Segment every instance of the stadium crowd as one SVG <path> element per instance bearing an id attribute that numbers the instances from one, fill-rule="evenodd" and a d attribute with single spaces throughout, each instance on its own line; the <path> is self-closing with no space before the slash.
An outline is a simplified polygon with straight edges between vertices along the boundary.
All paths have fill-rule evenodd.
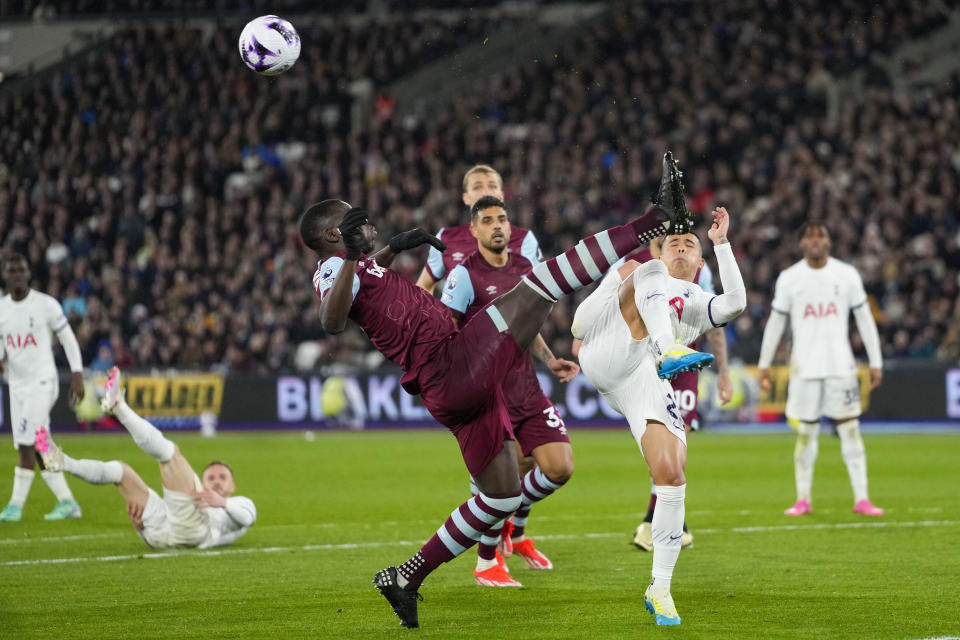
<path id="1" fill-rule="evenodd" d="M 794 231 L 804 219 L 824 220 L 833 231 L 834 255 L 855 262 L 865 280 L 886 356 L 960 359 L 960 235 L 958 205 L 960 182 L 960 77 L 899 96 L 876 57 L 945 23 L 939 2 L 912 0 L 908 11 L 895 2 L 742 0 L 736 3 L 621 5 L 546 54 L 476 79 L 474 90 L 451 101 L 401 114 L 385 87 L 404 75 L 464 44 L 477 44 L 504 24 L 465 20 L 450 32 L 432 18 L 396 17 L 362 26 L 339 23 L 301 27 L 303 58 L 291 72 L 274 80 L 255 76 L 238 58 L 233 27 L 206 34 L 187 28 L 143 26 L 122 31 L 108 45 L 70 64 L 50 82 L 0 95 L 0 250 L 23 252 L 34 268 L 34 285 L 63 301 L 88 363 L 255 371 L 309 366 L 361 357 L 366 366 L 380 361 L 356 331 L 326 342 L 319 330 L 310 259 L 300 245 L 294 222 L 307 204 L 334 194 L 373 211 L 382 239 L 417 224 L 433 231 L 468 220 L 459 197 L 462 172 L 478 161 L 500 169 L 513 222 L 534 230 L 547 256 L 644 208 L 659 179 L 659 156 L 669 146 L 685 168 L 690 206 L 700 215 L 723 203 L 733 214 L 732 242 L 749 291 L 748 310 L 727 330 L 732 355 L 755 363 L 775 277 L 799 257 Z M 869 71 L 862 101 L 846 100 L 832 119 L 823 93 L 857 69 Z M 543 331 L 557 354 L 569 354 L 569 324 L 580 295 L 560 302 Z M 361 83 L 373 88 L 372 114 L 358 114 L 352 97 Z M 415 280 L 424 254 L 398 258 L 393 267 Z"/>

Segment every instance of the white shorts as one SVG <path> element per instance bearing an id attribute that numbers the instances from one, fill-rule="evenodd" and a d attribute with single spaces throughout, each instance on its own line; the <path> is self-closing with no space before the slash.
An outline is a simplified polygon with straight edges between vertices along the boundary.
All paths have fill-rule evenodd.
<path id="1" fill-rule="evenodd" d="M 581 321 L 590 326 L 579 353 L 579 359 L 583 373 L 614 409 L 625 416 L 635 439 L 639 446 L 648 421 L 661 422 L 686 445 L 686 433 L 671 383 L 658 377 L 656 363 L 647 338 L 635 340 L 621 314 L 616 290 L 611 288 L 606 300 L 599 301 L 581 314 Z"/>
<path id="2" fill-rule="evenodd" d="M 40 426 L 50 427 L 50 413 L 59 395 L 59 382 L 55 377 L 27 384 L 10 387 L 10 404 L 11 426 L 13 432 L 14 448 L 34 445 L 36 432 Z"/>
<path id="3" fill-rule="evenodd" d="M 138 533 L 148 545 L 154 548 L 186 547 L 195 548 L 205 540 L 209 531 L 209 521 L 205 510 L 195 508 L 192 496 L 164 488 L 164 496 L 162 500 L 153 489 L 148 489 L 149 493 L 142 519 L 143 530 Z M 195 484 L 198 491 L 202 489 L 202 484 L 195 474 Z"/>
<path id="4" fill-rule="evenodd" d="M 858 418 L 862 412 L 859 381 L 856 375 L 845 376 L 810 379 L 791 377 L 789 381 L 785 413 L 787 418 L 807 422 L 818 422 L 822 416 L 834 419 Z"/>

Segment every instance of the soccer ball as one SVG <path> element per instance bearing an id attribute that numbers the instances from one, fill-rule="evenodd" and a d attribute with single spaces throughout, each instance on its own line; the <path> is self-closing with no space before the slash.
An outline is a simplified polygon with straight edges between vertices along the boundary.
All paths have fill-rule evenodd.
<path id="1" fill-rule="evenodd" d="M 245 26 L 239 38 L 239 52 L 246 65 L 259 74 L 271 76 L 279 74 L 289 69 L 298 59 L 301 49 L 300 38 L 291 23 L 274 15 L 266 15 L 254 19 Z"/>

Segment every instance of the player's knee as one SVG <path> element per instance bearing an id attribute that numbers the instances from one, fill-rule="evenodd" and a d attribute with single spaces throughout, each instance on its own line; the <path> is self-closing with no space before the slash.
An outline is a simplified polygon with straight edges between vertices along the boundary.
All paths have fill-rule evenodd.
<path id="1" fill-rule="evenodd" d="M 572 459 L 562 459 L 564 460 L 554 461 L 540 468 L 548 479 L 555 484 L 562 485 L 569 481 L 573 474 L 574 468 Z"/>
<path id="2" fill-rule="evenodd" d="M 848 440 L 857 440 L 861 439 L 858 419 L 855 418 L 842 421 L 838 421 L 836 425 L 838 435 L 841 439 Z"/>
<path id="3" fill-rule="evenodd" d="M 667 275 L 668 273 L 665 263 L 661 260 L 654 259 L 656 260 L 650 260 L 638 267 L 637 271 L 638 277 L 643 277 L 661 275 Z"/>

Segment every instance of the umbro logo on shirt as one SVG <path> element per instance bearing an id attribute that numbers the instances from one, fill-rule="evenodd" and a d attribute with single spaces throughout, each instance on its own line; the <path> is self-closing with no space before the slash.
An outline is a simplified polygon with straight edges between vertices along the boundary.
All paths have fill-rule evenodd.
<path id="1" fill-rule="evenodd" d="M 486 292 L 490 295 L 497 293 L 497 287 L 493 285 L 489 285 L 491 286 L 486 287 Z"/>

